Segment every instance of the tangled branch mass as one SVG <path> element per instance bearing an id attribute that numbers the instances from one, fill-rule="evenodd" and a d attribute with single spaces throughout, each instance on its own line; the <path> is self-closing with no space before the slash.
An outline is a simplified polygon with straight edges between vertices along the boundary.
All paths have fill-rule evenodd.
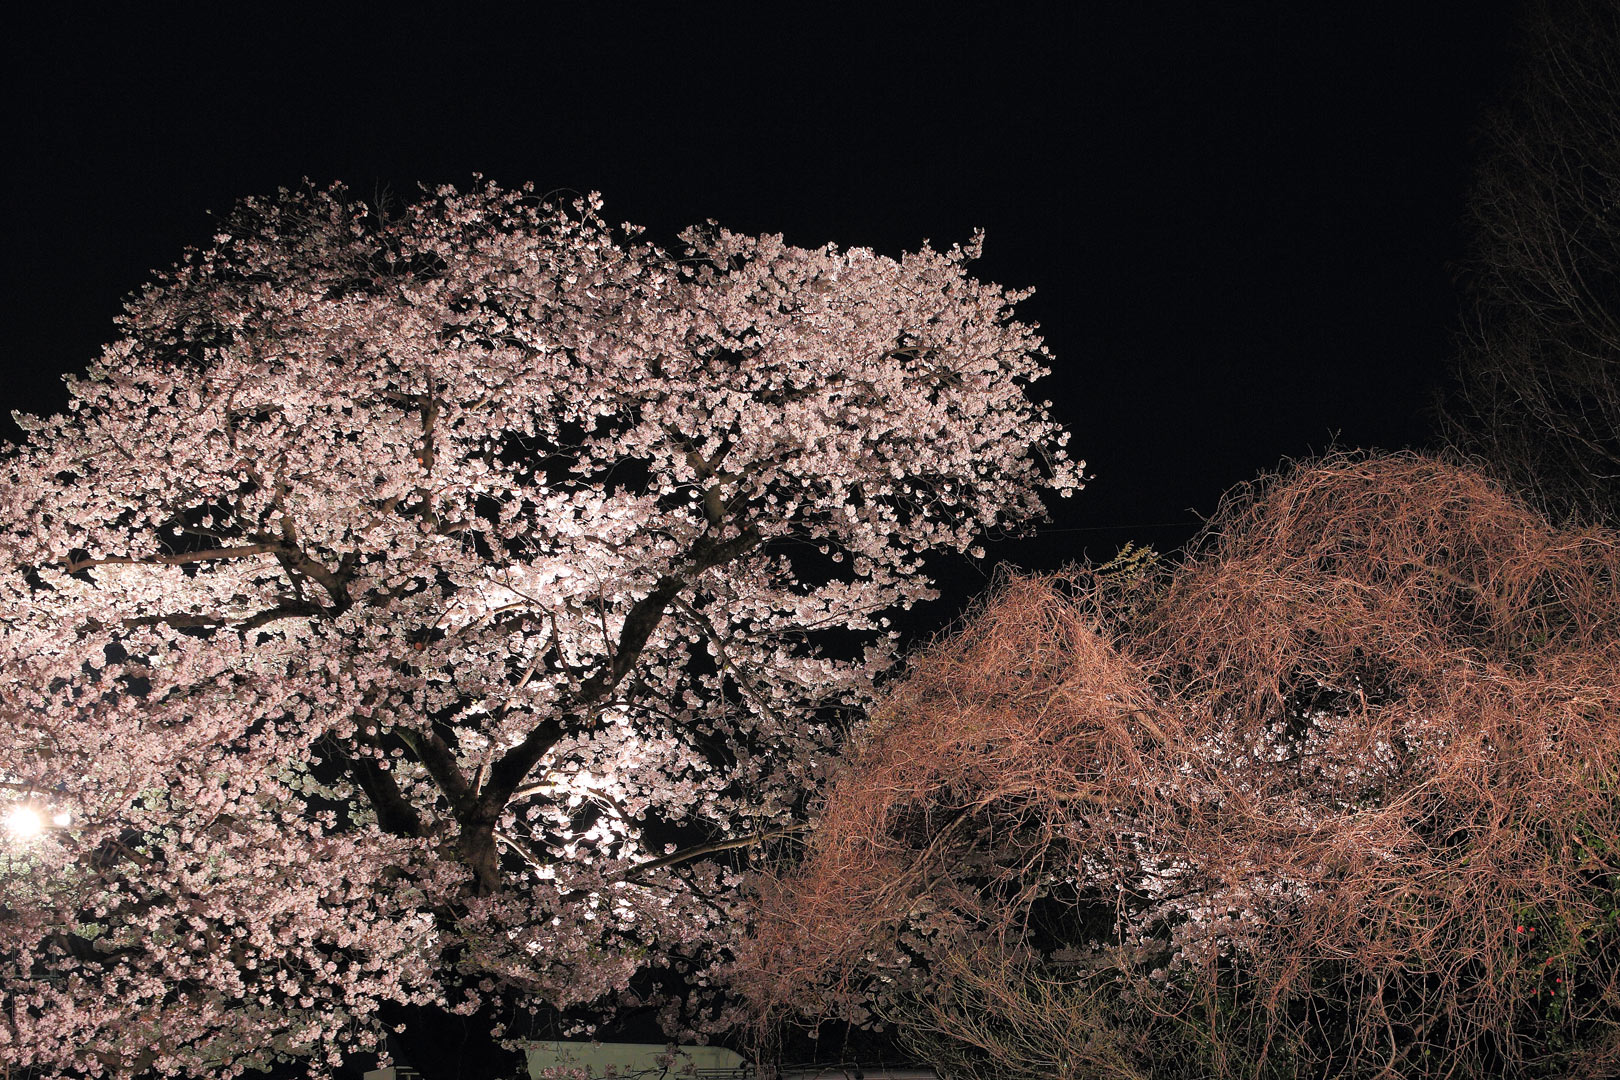
<path id="1" fill-rule="evenodd" d="M 1012 579 L 953 637 L 923 655 L 884 703 L 827 797 L 806 859 L 762 887 L 762 929 L 744 965 L 756 1006 L 766 1017 L 879 1014 L 967 1076 L 1538 1075 L 1611 1075 L 1620 1064 L 1620 797 L 1620 537 L 1609 531 L 1556 528 L 1474 471 L 1416 456 L 1329 459 L 1232 495 L 1183 565 Z"/>

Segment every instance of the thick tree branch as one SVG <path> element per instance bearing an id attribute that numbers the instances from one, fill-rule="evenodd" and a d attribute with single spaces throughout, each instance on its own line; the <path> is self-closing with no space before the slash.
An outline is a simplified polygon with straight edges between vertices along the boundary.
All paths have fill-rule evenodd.
<path id="1" fill-rule="evenodd" d="M 761 832 L 746 836 L 711 842 L 680 850 L 636 865 L 610 877 L 608 882 L 621 881 L 630 881 L 646 873 L 691 861 L 704 856 L 724 851 L 753 846 L 775 839 L 783 839 L 805 831 L 809 826 L 805 823 L 781 829 Z"/>
<path id="2" fill-rule="evenodd" d="M 319 745 L 335 759 L 355 778 L 377 815 L 379 827 L 390 834 L 409 837 L 418 837 L 424 834 L 420 816 L 405 798 L 391 772 L 382 769 L 377 761 L 367 756 L 351 754 L 337 739 L 327 736 Z"/>
<path id="3" fill-rule="evenodd" d="M 407 744 L 439 788 L 450 800 L 459 816 L 473 812 L 472 789 L 457 762 L 453 750 L 437 733 L 430 730 L 399 728 L 396 732 Z"/>
<path id="4" fill-rule="evenodd" d="M 314 581 L 328 594 L 337 614 L 347 610 L 352 603 L 345 578 L 305 552 L 298 544 L 289 540 L 285 540 L 273 550 L 285 572 L 295 579 L 299 576 Z"/>
<path id="5" fill-rule="evenodd" d="M 235 620 L 225 616 L 190 613 L 174 613 L 137 617 L 124 620 L 119 624 L 126 628 L 144 626 L 167 625 L 179 628 L 198 627 L 229 627 L 239 630 L 252 630 L 286 618 L 321 618 L 333 614 L 331 609 L 304 600 L 291 599 L 241 620 Z"/>
<path id="6" fill-rule="evenodd" d="M 744 836 L 700 844 L 634 865 L 607 877 L 604 884 L 628 883 L 648 873 L 686 863 L 708 855 L 754 846 L 771 840 L 788 838 L 809 829 L 809 824 L 798 824 L 781 829 L 764 831 Z M 575 889 L 558 897 L 565 902 L 574 902 L 585 898 L 591 893 L 591 889 Z"/>
<path id="7" fill-rule="evenodd" d="M 78 560 L 61 559 L 59 563 L 65 572 L 70 574 L 105 565 L 181 565 L 264 554 L 279 554 L 283 549 L 283 543 L 272 541 L 167 555 L 141 556 L 111 556 L 99 558 Z"/>
<path id="8" fill-rule="evenodd" d="M 663 575 L 649 593 L 633 605 L 626 616 L 613 658 L 580 686 L 566 715 L 576 719 L 606 697 L 638 663 L 642 651 L 673 601 L 691 580 L 710 568 L 730 562 L 759 544 L 762 537 L 751 524 L 730 540 L 722 542 L 702 541 L 695 545 L 687 567 L 682 572 Z M 531 770 L 567 729 L 562 719 L 551 719 L 536 726 L 524 740 L 494 763 L 479 803 L 479 816 L 493 820 Z"/>

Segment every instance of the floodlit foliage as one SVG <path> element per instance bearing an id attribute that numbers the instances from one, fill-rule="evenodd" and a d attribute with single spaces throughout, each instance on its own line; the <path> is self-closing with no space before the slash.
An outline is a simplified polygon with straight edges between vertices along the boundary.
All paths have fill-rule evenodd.
<path id="1" fill-rule="evenodd" d="M 64 416 L 20 419 L 28 438 L 0 460 L 0 799 L 42 826 L 6 837 L 0 859 L 0 1059 L 10 1070 L 226 1075 L 281 1055 L 333 1062 L 344 1048 L 374 1045 L 384 1001 L 471 1010 L 494 994 L 561 1007 L 612 1001 L 648 965 L 688 971 L 697 993 L 740 929 L 728 852 L 795 826 L 849 712 L 865 705 L 893 656 L 887 614 L 933 596 L 922 558 L 1041 515 L 1040 490 L 1080 486 L 1063 434 L 1025 394 L 1046 355 L 1007 291 L 967 275 L 976 245 L 891 258 L 696 228 L 679 258 L 604 224 L 595 198 L 564 206 L 487 185 L 463 194 L 447 187 L 391 215 L 313 188 L 240 204 L 214 239 L 129 302 L 118 339 L 71 389 Z"/>
<path id="2" fill-rule="evenodd" d="M 762 887 L 762 928 L 742 974 L 764 1011 L 886 1017 L 964 1077 L 1611 1075 L 1620 1062 L 1620 536 L 1556 528 L 1472 470 L 1408 456 L 1330 459 L 1233 495 L 1182 566 L 1011 580 L 961 632 L 923 654 L 855 742 L 845 774 L 831 786 L 805 859 Z"/>

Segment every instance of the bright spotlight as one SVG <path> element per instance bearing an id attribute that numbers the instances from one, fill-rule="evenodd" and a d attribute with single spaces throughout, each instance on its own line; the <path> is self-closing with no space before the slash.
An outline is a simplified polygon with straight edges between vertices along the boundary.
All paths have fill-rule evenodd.
<path id="1" fill-rule="evenodd" d="M 53 825 L 59 828 L 67 828 L 71 823 L 71 814 L 67 811 L 62 811 L 53 815 L 52 820 Z"/>
<path id="2" fill-rule="evenodd" d="M 44 823 L 38 812 L 31 806 L 19 805 L 12 808 L 6 818 L 6 828 L 13 837 L 19 839 L 27 839 L 37 835 L 44 829 Z"/>

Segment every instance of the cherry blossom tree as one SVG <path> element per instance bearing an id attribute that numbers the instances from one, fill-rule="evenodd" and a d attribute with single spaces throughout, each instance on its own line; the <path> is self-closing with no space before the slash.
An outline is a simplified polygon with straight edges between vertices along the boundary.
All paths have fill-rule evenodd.
<path id="1" fill-rule="evenodd" d="M 1081 486 L 1064 434 L 1027 392 L 1047 356 L 1033 328 L 1011 318 L 1021 294 L 973 279 L 966 269 L 979 244 L 889 257 L 698 227 L 679 258 L 603 222 L 596 197 L 562 205 L 485 184 L 465 193 L 446 187 L 391 215 L 314 187 L 241 203 L 213 239 L 128 302 L 119 333 L 53 418 L 18 417 L 27 438 L 0 457 L 0 792 L 13 826 L 0 861 L 0 1063 L 37 1073 L 230 1075 L 283 1058 L 335 1064 L 344 1050 L 377 1046 L 384 1003 L 474 1011 L 494 995 L 561 1008 L 612 1001 L 639 969 L 684 964 L 699 991 L 742 927 L 733 901 L 738 851 L 796 828 L 849 713 L 864 706 L 895 655 L 888 615 L 933 596 L 923 557 L 1038 518 L 1041 492 Z"/>

